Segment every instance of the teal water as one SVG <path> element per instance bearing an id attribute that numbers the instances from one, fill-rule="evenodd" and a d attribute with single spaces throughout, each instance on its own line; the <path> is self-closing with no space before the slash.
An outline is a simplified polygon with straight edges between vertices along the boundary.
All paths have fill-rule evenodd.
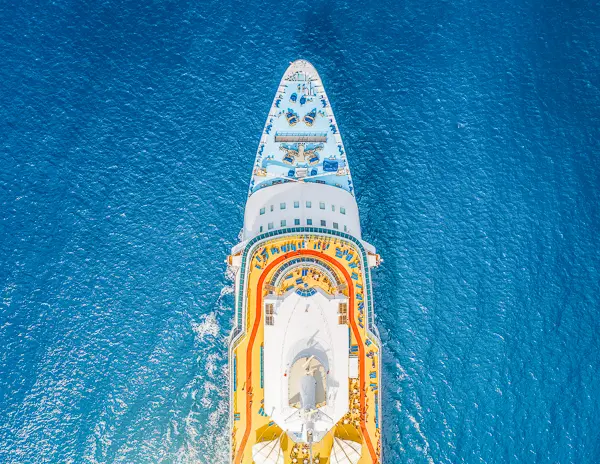
<path id="1" fill-rule="evenodd" d="M 373 274 L 377 319 L 384 345 L 384 451 L 387 463 L 600 463 L 600 160 L 600 26 L 600 8 L 593 2 L 456 1 L 311 2 L 71 1 L 39 2 L 6 0 L 0 10 L 0 347 L 0 463 L 225 463 L 227 459 L 226 339 L 233 317 L 232 281 L 223 262 L 238 238 L 249 179 L 258 141 L 276 87 L 289 62 L 300 57 L 312 61 L 322 76 L 347 149 L 361 212 L 364 238 L 377 247 L 385 261 Z"/>

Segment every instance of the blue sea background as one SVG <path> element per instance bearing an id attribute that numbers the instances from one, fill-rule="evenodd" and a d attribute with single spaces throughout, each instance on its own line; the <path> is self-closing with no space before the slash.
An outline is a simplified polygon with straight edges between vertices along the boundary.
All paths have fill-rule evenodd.
<path id="1" fill-rule="evenodd" d="M 373 274 L 377 319 L 384 345 L 383 444 L 386 463 L 600 463 L 600 6 L 596 1 L 420 0 L 365 2 L 320 1 L 54 1 L 4 0 L 0 12 L 0 463 L 226 463 L 228 459 L 227 339 L 233 316 L 232 280 L 224 261 L 239 235 L 255 151 L 277 84 L 289 62 L 300 57 L 313 61 L 324 81 L 349 155 L 365 239 L 375 245 L 385 261 Z"/>

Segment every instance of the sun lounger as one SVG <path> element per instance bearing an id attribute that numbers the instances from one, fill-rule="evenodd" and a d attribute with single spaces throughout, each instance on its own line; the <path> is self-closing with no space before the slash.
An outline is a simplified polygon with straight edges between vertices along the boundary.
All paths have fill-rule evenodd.
<path id="1" fill-rule="evenodd" d="M 286 114 L 286 118 L 290 126 L 294 126 L 298 121 L 298 115 L 292 110 L 290 108 Z"/>
<path id="2" fill-rule="evenodd" d="M 335 159 L 327 158 L 323 160 L 323 171 L 326 172 L 336 172 L 338 169 L 339 162 Z"/>
<path id="3" fill-rule="evenodd" d="M 306 125 L 308 126 L 312 126 L 314 123 L 316 116 L 316 109 L 313 109 L 312 111 L 306 114 L 305 115 L 303 119 Z"/>

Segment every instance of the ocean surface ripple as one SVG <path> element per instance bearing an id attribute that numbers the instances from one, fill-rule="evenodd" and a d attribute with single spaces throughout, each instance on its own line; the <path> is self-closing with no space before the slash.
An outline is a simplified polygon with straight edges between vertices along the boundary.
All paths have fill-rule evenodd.
<path id="1" fill-rule="evenodd" d="M 376 246 L 385 262 L 373 273 L 377 318 L 384 344 L 384 452 L 388 463 L 600 463 L 600 9 L 597 2 L 445 1 L 370 2 L 306 1 L 57 1 L 6 0 L 0 10 L 0 125 L 0 463 L 226 463 L 228 454 L 226 341 L 233 315 L 232 280 L 223 261 L 239 237 L 249 178 L 260 134 L 279 79 L 291 59 L 312 60 L 324 80 L 348 153 L 361 211 L 364 238 Z"/>

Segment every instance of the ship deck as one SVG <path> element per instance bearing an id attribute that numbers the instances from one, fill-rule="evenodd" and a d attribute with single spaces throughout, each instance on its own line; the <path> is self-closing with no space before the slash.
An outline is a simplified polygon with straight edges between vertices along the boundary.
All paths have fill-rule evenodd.
<path id="1" fill-rule="evenodd" d="M 319 183 L 343 189 L 353 194 L 354 189 L 344 147 L 334 114 L 320 77 L 315 68 L 309 63 L 303 60 L 297 60 L 290 65 L 280 83 L 267 118 L 258 149 L 249 192 L 249 196 L 261 189 L 285 182 L 296 182 Z"/>
<path id="2" fill-rule="evenodd" d="M 358 377 L 348 379 L 348 411 L 318 443 L 313 444 L 313 463 L 328 464 L 335 437 L 361 444 L 360 464 L 379 463 L 381 450 L 379 417 L 380 351 L 378 339 L 369 330 L 365 314 L 366 293 L 371 287 L 365 283 L 365 269 L 360 250 L 353 242 L 340 237 L 328 237 L 299 234 L 272 237 L 261 242 L 247 258 L 247 277 L 245 281 L 244 322 L 241 336 L 236 339 L 231 347 L 232 409 L 232 463 L 253 463 L 252 448 L 254 444 L 280 439 L 284 463 L 310 463 L 308 445 L 296 443 L 274 423 L 265 410 L 264 350 L 265 315 L 263 310 L 265 297 L 282 294 L 295 288 L 299 292 L 317 289 L 330 295 L 341 294 L 347 296 L 347 316 L 341 315 L 340 323 L 348 323 L 350 335 L 349 357 L 358 358 Z M 311 271 L 311 262 L 322 263 L 329 271 L 330 275 Z M 294 262 L 302 264 L 289 267 Z"/>

